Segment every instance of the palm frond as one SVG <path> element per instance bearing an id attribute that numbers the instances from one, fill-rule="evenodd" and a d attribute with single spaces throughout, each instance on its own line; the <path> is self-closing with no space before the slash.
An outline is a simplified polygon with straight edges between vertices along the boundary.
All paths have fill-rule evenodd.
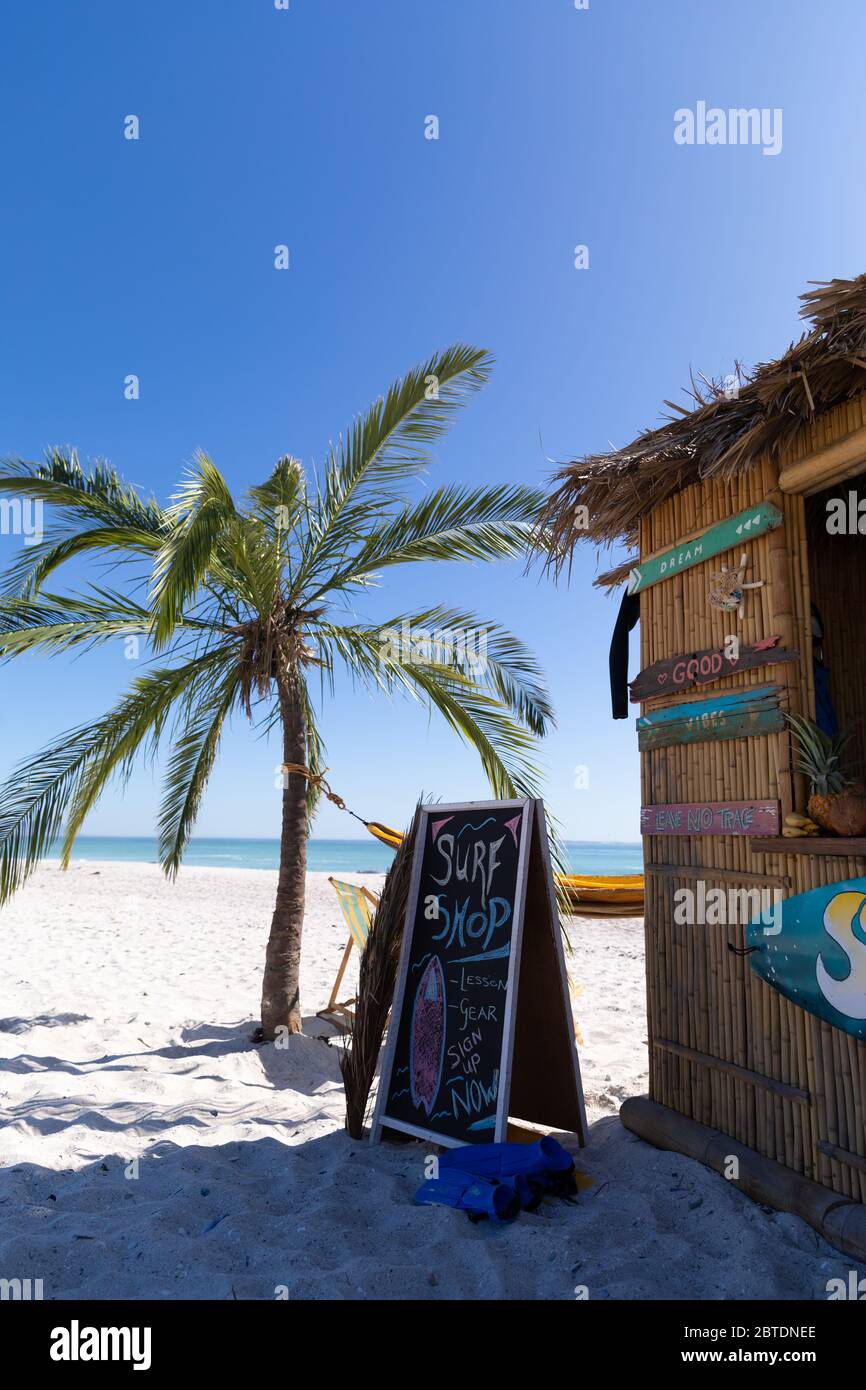
<path id="1" fill-rule="evenodd" d="M 0 492 L 33 500 L 49 508 L 50 522 L 43 527 L 41 538 L 29 542 L 3 575 L 2 592 L 32 595 L 56 569 L 74 557 L 92 551 L 106 551 L 116 559 L 145 556 L 159 548 L 167 517 L 154 499 L 144 500 L 133 486 L 124 483 L 114 471 L 98 463 L 85 472 L 74 451 L 50 450 L 44 464 L 11 459 L 0 464 Z"/>
<path id="2" fill-rule="evenodd" d="M 387 393 L 353 424 L 345 440 L 331 453 L 326 481 L 326 494 L 338 509 L 363 485 L 386 483 L 424 470 L 428 460 L 427 446 L 442 437 L 469 396 L 488 383 L 493 359 L 482 350 L 458 343 L 436 354 L 391 385 Z"/>
<path id="3" fill-rule="evenodd" d="M 120 593 L 92 589 L 87 595 L 56 595 L 43 591 L 34 598 L 0 598 L 0 659 L 10 659 L 23 653 L 41 649 L 52 654 L 83 646 L 88 649 L 112 640 L 133 636 L 147 636 L 151 616 L 146 608 Z"/>
<path id="4" fill-rule="evenodd" d="M 196 709 L 176 743 L 166 773 L 166 787 L 158 822 L 160 862 L 166 874 L 172 878 L 176 876 L 196 820 L 204 791 L 213 767 L 225 721 L 238 697 L 240 686 L 240 675 L 237 666 L 232 663 L 210 700 L 204 700 Z"/>
<path id="5" fill-rule="evenodd" d="M 158 534 L 165 525 L 166 515 L 153 498 L 144 501 L 134 485 L 125 483 L 114 470 L 98 462 L 85 472 L 74 450 L 53 449 L 48 451 L 44 463 L 21 460 L 6 460 L 0 463 L 0 492 L 28 496 L 93 523 Z"/>
<path id="6" fill-rule="evenodd" d="M 291 529 L 297 519 L 306 490 L 306 481 L 303 468 L 299 461 L 289 456 L 283 456 L 277 462 L 269 478 L 262 484 L 250 488 L 249 493 L 255 515 L 268 524 L 276 531 L 283 532 Z"/>
<path id="7" fill-rule="evenodd" d="M 531 755 L 536 747 L 533 733 L 511 709 L 512 701 L 520 704 L 518 673 L 512 673 L 513 689 L 509 682 L 504 664 L 498 675 L 511 699 L 500 694 L 490 668 L 491 683 L 486 690 L 481 679 L 453 664 L 416 650 L 407 661 L 385 630 L 353 627 L 334 627 L 322 630 L 322 640 L 332 646 L 349 671 L 369 687 L 390 693 L 400 690 L 443 715 L 449 726 L 471 747 L 477 751 L 495 796 L 536 796 L 541 774 Z M 532 719 L 544 730 L 552 713 L 543 690 Z M 533 708 L 535 701 L 527 688 L 524 698 L 529 708 Z M 445 613 L 449 610 L 429 610 L 429 614 Z"/>
<path id="8" fill-rule="evenodd" d="M 187 605 L 206 579 L 217 548 L 237 515 L 232 497 L 222 475 L 205 454 L 198 453 L 194 469 L 178 492 L 170 514 L 169 529 L 154 561 L 151 599 L 153 614 L 153 637 L 157 648 L 164 647 L 170 639 Z"/>
<path id="9" fill-rule="evenodd" d="M 32 546 L 27 546 L 5 572 L 0 592 L 27 595 L 38 592 L 49 577 L 70 560 L 89 553 L 103 551 L 122 558 L 142 557 L 158 552 L 161 544 L 159 533 L 112 525 L 108 526 L 93 526 L 56 539 L 44 540 Z"/>
<path id="10" fill-rule="evenodd" d="M 307 586 L 343 556 L 350 544 L 362 538 L 375 518 L 398 496 L 408 480 L 425 470 L 430 461 L 429 446 L 444 435 L 462 404 L 488 382 L 493 359 L 481 349 L 458 344 L 436 354 L 392 385 L 387 393 L 354 422 L 344 439 L 331 449 L 326 461 L 323 488 L 312 509 L 306 550 L 295 578 L 296 589 Z"/>
<path id="11" fill-rule="evenodd" d="M 498 799 L 540 796 L 541 771 L 533 756 L 536 746 L 532 735 L 519 725 L 504 705 L 493 696 L 478 690 L 471 681 L 458 679 L 434 668 L 415 665 L 408 668 L 411 680 L 425 693 L 430 705 L 439 711 L 453 731 L 477 753 L 494 796 Z"/>
<path id="12" fill-rule="evenodd" d="M 85 764 L 69 804 L 62 851 L 64 867 L 68 864 L 76 838 L 87 816 L 96 804 L 108 783 L 117 772 L 124 781 L 129 775 L 139 752 L 154 756 L 170 716 L 186 721 L 199 702 L 206 702 L 234 659 L 234 649 L 223 647 L 213 649 L 181 666 L 155 670 L 137 678 L 117 707 L 106 715 L 99 725 L 100 736 Z"/>
<path id="13" fill-rule="evenodd" d="M 395 682 L 395 667 L 420 661 L 465 679 L 497 696 L 520 722 L 536 735 L 545 736 L 556 720 L 539 665 L 528 647 L 507 630 L 470 612 L 437 606 L 430 609 L 392 616 L 376 628 L 322 622 L 315 630 L 325 649 L 333 648 L 345 665 L 373 689 L 392 690 Z"/>
<path id="14" fill-rule="evenodd" d="M 32 758 L 19 764 L 0 791 L 0 905 L 5 904 L 30 876 L 40 862 L 51 850 L 60 831 L 66 806 L 74 792 L 82 771 L 99 740 L 99 724 L 84 726 L 67 732 Z"/>
<path id="15" fill-rule="evenodd" d="M 223 583 L 232 584 L 235 593 L 252 613 L 267 614 L 280 602 L 280 586 L 283 569 L 283 555 L 267 524 L 256 515 L 238 517 L 228 523 L 212 567 L 214 576 L 219 576 Z"/>
<path id="16" fill-rule="evenodd" d="M 438 488 L 414 505 L 407 504 L 394 518 L 380 521 L 340 568 L 328 578 L 324 589 L 333 590 L 366 581 L 383 568 L 420 561 L 485 562 L 525 555 L 544 503 L 543 494 L 527 487 L 504 484 L 471 489 L 456 485 Z"/>

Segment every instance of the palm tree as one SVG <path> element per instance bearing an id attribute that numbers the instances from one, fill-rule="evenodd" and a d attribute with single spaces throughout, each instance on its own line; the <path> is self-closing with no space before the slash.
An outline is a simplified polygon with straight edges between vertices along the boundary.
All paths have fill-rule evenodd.
<path id="1" fill-rule="evenodd" d="M 259 1038 L 300 1031 L 299 974 L 308 828 L 325 769 L 311 678 L 318 674 L 319 697 L 332 691 L 335 668 L 341 664 L 356 682 L 379 692 L 404 691 L 440 715 L 478 753 L 495 796 L 532 795 L 538 774 L 531 758 L 535 737 L 544 733 L 553 717 L 536 663 L 525 647 L 504 629 L 465 613 L 436 606 L 375 624 L 359 619 L 352 605 L 385 568 L 422 561 L 485 561 L 524 554 L 543 501 L 539 493 L 520 485 L 442 486 L 408 498 L 406 484 L 425 469 L 429 446 L 442 436 L 459 406 L 489 378 L 490 360 L 483 352 L 458 344 L 400 379 L 328 452 L 321 477 L 288 456 L 238 505 L 211 459 L 201 453 L 166 510 L 101 464 L 84 471 L 73 451 L 51 451 L 43 464 L 12 461 L 0 467 L 0 491 L 36 499 L 49 508 L 52 522 L 39 543 L 25 548 L 7 573 L 0 603 L 0 655 L 8 659 L 29 651 L 66 652 L 135 636 L 147 643 L 147 668 L 103 718 L 71 730 L 19 766 L 0 792 L 0 903 L 8 900 L 61 835 L 64 866 L 83 823 L 112 777 L 128 778 L 139 755 L 152 758 L 167 736 L 171 741 L 158 824 L 160 864 L 171 878 L 179 869 L 228 717 L 239 709 L 265 730 L 280 728 L 284 769 L 278 887 L 264 970 Z M 96 551 L 125 582 L 119 587 L 90 586 L 83 592 L 53 592 L 46 586 L 62 565 Z M 382 634 L 484 632 L 484 660 L 448 641 L 404 644 Z"/>

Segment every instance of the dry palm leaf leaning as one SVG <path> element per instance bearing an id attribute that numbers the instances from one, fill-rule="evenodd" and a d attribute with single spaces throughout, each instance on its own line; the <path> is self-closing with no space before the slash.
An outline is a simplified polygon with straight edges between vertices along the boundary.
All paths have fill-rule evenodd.
<path id="1" fill-rule="evenodd" d="M 360 963 L 358 994 L 354 1014 L 354 1023 L 340 1058 L 346 1098 L 346 1128 L 352 1139 L 361 1139 L 369 1096 L 392 1002 L 408 898 L 418 811 L 417 806 L 411 827 L 399 846 L 387 875 Z"/>

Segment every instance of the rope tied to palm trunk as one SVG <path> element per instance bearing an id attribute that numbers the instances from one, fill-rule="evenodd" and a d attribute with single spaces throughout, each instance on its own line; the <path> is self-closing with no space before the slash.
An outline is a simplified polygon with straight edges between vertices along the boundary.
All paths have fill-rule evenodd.
<path id="1" fill-rule="evenodd" d="M 342 797 L 334 792 L 327 781 L 325 775 L 329 769 L 325 768 L 322 772 L 316 773 L 303 764 L 291 762 L 282 763 L 281 769 L 283 773 L 298 775 L 304 777 L 310 785 L 322 793 L 339 809 L 346 812 L 366 826 L 368 822 L 358 815 L 348 807 Z"/>
<path id="2" fill-rule="evenodd" d="M 349 811 L 343 799 L 332 790 L 325 777 L 326 769 L 319 773 L 312 772 L 309 768 L 302 764 L 292 762 L 282 763 L 281 769 L 283 773 L 298 775 L 304 777 L 310 785 L 323 793 L 333 803 L 340 809 Z"/>
<path id="3" fill-rule="evenodd" d="M 327 768 L 320 773 L 314 773 L 304 764 L 290 762 L 281 764 L 281 770 L 285 773 L 299 775 L 305 778 L 309 784 L 322 792 L 335 805 L 359 821 L 373 837 L 395 850 L 400 846 L 404 837 L 401 833 L 379 822 L 367 820 L 349 808 L 341 797 L 332 790 L 325 777 Z"/>

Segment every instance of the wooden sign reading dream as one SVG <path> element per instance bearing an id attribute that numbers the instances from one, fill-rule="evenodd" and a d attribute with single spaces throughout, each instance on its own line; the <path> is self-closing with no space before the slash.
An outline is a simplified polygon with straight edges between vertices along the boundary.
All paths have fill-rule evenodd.
<path id="1" fill-rule="evenodd" d="M 629 572 L 628 593 L 634 594 L 738 546 L 745 541 L 759 537 L 783 524 L 783 515 L 773 504 L 765 502 L 715 524 L 693 538 L 657 555 L 645 558 Z"/>

